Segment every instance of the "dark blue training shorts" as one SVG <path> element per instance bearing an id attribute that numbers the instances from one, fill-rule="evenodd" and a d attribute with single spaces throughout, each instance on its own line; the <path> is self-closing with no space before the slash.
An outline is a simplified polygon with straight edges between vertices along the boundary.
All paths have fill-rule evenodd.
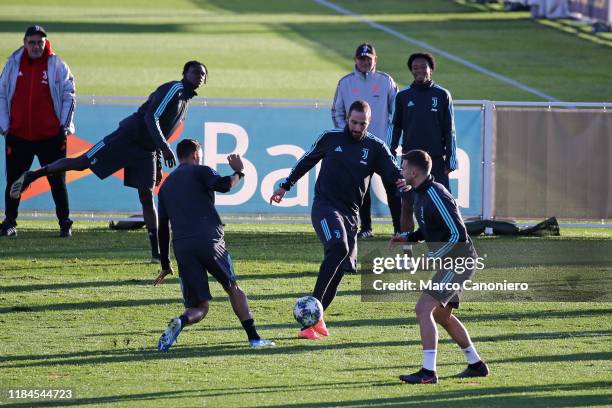
<path id="1" fill-rule="evenodd" d="M 184 306 L 188 308 L 197 306 L 204 301 L 208 301 L 212 299 L 208 282 L 208 272 L 226 289 L 237 280 L 230 256 L 225 247 L 223 239 L 217 243 L 203 242 L 199 240 L 192 240 L 186 239 L 173 242 L 174 252 L 178 265 L 180 282 Z"/>
<path id="2" fill-rule="evenodd" d="M 125 135 L 118 129 L 93 146 L 86 154 L 89 161 L 89 167 L 96 176 L 103 179 L 123 168 L 124 170 L 124 185 L 135 188 L 142 188 L 151 189 L 155 186 L 156 172 L 155 153 L 144 149 L 133 141 L 129 136 Z"/>

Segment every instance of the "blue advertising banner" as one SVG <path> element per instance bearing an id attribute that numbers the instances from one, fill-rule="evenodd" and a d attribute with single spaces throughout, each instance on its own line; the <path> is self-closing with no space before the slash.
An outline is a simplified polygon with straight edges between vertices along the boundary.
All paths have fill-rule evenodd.
<path id="1" fill-rule="evenodd" d="M 313 195 L 318 166 L 299 182 L 280 205 L 270 206 L 268 200 L 279 181 L 287 176 L 291 168 L 323 131 L 331 128 L 330 108 L 261 106 L 208 106 L 193 104 L 189 109 L 184 128 L 172 146 L 184 137 L 200 140 L 204 149 L 204 163 L 223 174 L 231 173 L 225 157 L 231 153 L 240 153 L 244 161 L 246 178 L 231 194 L 217 194 L 217 205 L 222 212 L 240 214 L 308 214 Z M 459 109 L 455 110 L 458 147 L 459 170 L 451 173 L 451 188 L 461 207 L 463 215 L 480 215 L 482 205 L 481 189 L 482 181 L 482 115 L 479 109 Z M 121 171 L 102 181 L 90 172 L 69 172 L 67 176 L 71 211 L 128 212 L 141 213 L 136 190 L 124 187 Z M 86 104 L 80 103 L 76 113 L 76 135 L 69 138 L 68 153 L 72 156 L 80 155 L 116 128 L 120 120 L 133 112 L 138 106 L 121 104 Z M 53 210 L 54 205 L 46 180 L 41 180 L 24 194 L 20 208 L 24 210 Z M 387 215 L 386 196 L 380 180 L 376 175 L 373 179 L 373 214 Z M 4 191 L 7 179 L 4 175 L 0 180 L 0 188 Z M 1 155 L 0 166 L 4 167 L 5 155 Z M 4 137 L 0 141 L 4 151 Z"/>

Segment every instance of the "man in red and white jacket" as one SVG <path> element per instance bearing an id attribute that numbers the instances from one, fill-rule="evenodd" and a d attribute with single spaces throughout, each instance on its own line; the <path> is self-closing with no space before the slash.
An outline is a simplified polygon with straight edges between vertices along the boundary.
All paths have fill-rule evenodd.
<path id="1" fill-rule="evenodd" d="M 17 236 L 16 222 L 20 198 L 11 198 L 9 194 L 10 186 L 22 173 L 30 168 L 36 155 L 42 166 L 66 156 L 66 145 L 67 135 L 74 132 L 73 120 L 75 104 L 75 90 L 74 79 L 67 64 L 53 53 L 45 31 L 41 26 L 35 25 L 27 28 L 24 38 L 24 44 L 9 57 L 0 77 L 0 133 L 6 137 L 6 160 L 7 182 L 5 194 L 5 220 L 0 226 L 0 236 Z M 52 195 L 55 202 L 61 237 L 68 237 L 72 235 L 67 192 L 64 173 L 48 176 Z"/>

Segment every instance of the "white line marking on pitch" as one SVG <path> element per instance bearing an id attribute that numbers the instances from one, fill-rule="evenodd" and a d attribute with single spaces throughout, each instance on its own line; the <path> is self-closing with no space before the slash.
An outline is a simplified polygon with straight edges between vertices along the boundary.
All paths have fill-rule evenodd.
<path id="1" fill-rule="evenodd" d="M 371 27 L 387 33 L 406 42 L 417 46 L 442 56 L 453 61 L 472 69 L 485 75 L 496 79 L 524 91 L 535 95 L 545 100 L 558 102 L 559 100 L 536 89 L 510 78 L 487 69 L 446 51 L 442 50 L 427 43 L 405 35 L 391 28 L 376 22 L 362 15 L 349 10 L 326 0 L 314 0 L 316 3 L 329 8 L 341 14 L 353 17 L 359 21 Z"/>

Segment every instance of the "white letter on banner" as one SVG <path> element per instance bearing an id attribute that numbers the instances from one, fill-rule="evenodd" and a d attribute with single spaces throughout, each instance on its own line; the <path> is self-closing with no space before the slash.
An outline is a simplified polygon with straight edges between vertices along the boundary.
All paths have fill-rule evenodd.
<path id="1" fill-rule="evenodd" d="M 286 178 L 290 174 L 291 168 L 285 168 L 273 171 L 263 178 L 261 188 L 261 194 L 266 203 L 273 193 L 278 183 Z M 308 175 L 300 179 L 292 189 L 297 191 L 297 197 L 286 198 L 276 205 L 280 207 L 289 207 L 297 205 L 308 207 Z M 305 152 L 302 148 L 294 145 L 276 145 L 267 149 L 268 154 L 272 156 L 287 155 L 293 156 L 297 159 L 301 158 Z"/>
<path id="2" fill-rule="evenodd" d="M 468 154 L 464 150 L 457 148 L 456 151 L 459 169 L 454 171 L 449 174 L 449 179 L 457 179 L 458 181 L 457 203 L 461 207 L 467 208 L 470 204 L 470 160 Z"/>
<path id="3" fill-rule="evenodd" d="M 216 204 L 225 205 L 239 205 L 244 203 L 252 197 L 257 188 L 257 172 L 255 166 L 248 160 L 244 156 L 247 151 L 249 143 L 248 133 L 240 126 L 232 123 L 214 122 L 205 122 L 204 127 L 204 164 L 216 170 L 218 164 L 227 164 L 227 155 L 232 154 L 240 154 L 244 167 L 245 181 L 237 192 L 232 194 L 216 194 Z M 236 141 L 236 148 L 234 151 L 217 154 L 218 142 L 218 137 L 221 133 L 234 137 Z"/>

